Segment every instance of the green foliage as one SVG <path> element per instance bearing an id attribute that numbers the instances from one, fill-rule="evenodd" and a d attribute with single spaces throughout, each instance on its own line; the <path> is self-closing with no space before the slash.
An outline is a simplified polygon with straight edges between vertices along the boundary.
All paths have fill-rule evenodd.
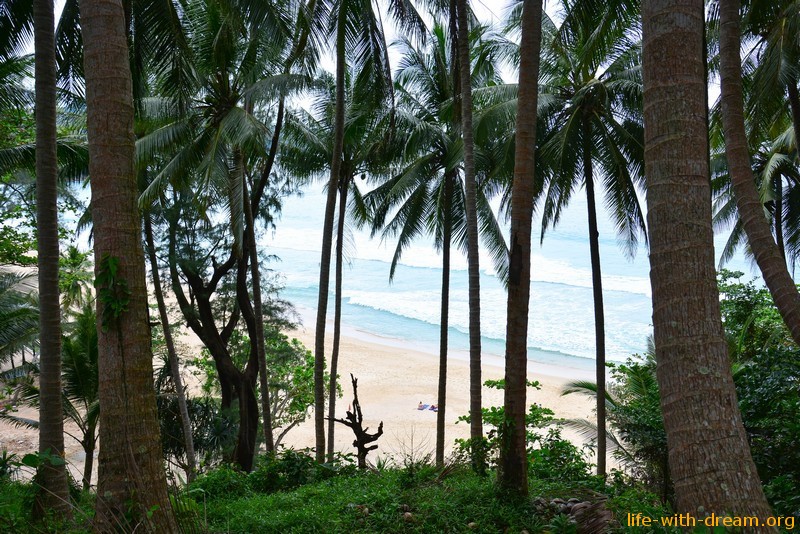
<path id="1" fill-rule="evenodd" d="M 209 499 L 241 498 L 246 496 L 251 493 L 251 489 L 248 479 L 248 475 L 240 471 L 229 465 L 222 465 L 214 469 L 197 477 L 189 487 L 190 491 L 205 495 Z"/>
<path id="2" fill-rule="evenodd" d="M 335 477 L 318 483 L 305 485 L 292 492 L 250 495 L 237 499 L 228 499 L 208 502 L 209 528 L 213 531 L 238 532 L 329 532 L 333 533 L 370 532 L 504 532 L 518 532 L 524 528 L 531 532 L 542 532 L 546 522 L 536 516 L 530 502 L 510 502 L 496 494 L 493 479 L 477 476 L 467 469 L 455 468 L 446 473 L 430 471 L 424 477 L 421 470 L 415 482 L 410 484 L 402 469 L 390 469 L 380 472 L 361 472 L 345 477 Z"/>
<path id="3" fill-rule="evenodd" d="M 279 453 L 267 454 L 258 457 L 255 469 L 247 476 L 254 492 L 265 493 L 290 490 L 303 485 L 325 480 L 337 475 L 354 474 L 357 470 L 352 455 L 338 455 L 334 462 L 321 464 L 317 463 L 313 455 L 306 451 L 297 451 L 293 449 L 285 449 Z"/>
<path id="4" fill-rule="evenodd" d="M 766 491 L 769 495 L 776 513 L 800 515 L 800 464 L 798 460 L 797 445 L 800 440 L 800 349 L 775 348 L 756 355 L 751 362 L 741 367 L 734 376 L 743 421 L 750 440 L 751 452 Z"/>
<path id="5" fill-rule="evenodd" d="M 743 272 L 722 270 L 718 277 L 721 300 L 720 304 L 725 332 L 729 345 L 732 360 L 744 362 L 752 360 L 765 351 L 777 348 L 793 346 L 791 336 L 774 304 L 768 289 L 756 286 L 753 280 L 745 283 L 741 282 Z"/>
<path id="6" fill-rule="evenodd" d="M 526 424 L 526 439 L 530 473 L 533 478 L 552 479 L 586 480 L 589 476 L 591 466 L 586 460 L 586 454 L 561 436 L 561 429 L 558 422 L 554 419 L 554 412 L 534 402 L 529 408 L 525 418 Z M 505 422 L 504 409 L 501 405 L 482 409 L 484 424 L 490 428 L 485 441 L 487 457 L 491 462 L 496 463 L 500 452 L 502 428 Z M 469 454 L 471 445 L 470 440 L 457 439 L 457 456 L 462 457 Z M 483 385 L 496 389 L 504 390 L 504 380 L 487 380 Z M 528 381 L 526 386 L 540 389 L 540 383 Z M 470 415 L 459 416 L 459 421 L 470 423 Z"/>
<path id="7" fill-rule="evenodd" d="M 104 331 L 117 322 L 123 313 L 127 311 L 131 293 L 126 280 L 119 277 L 119 258 L 105 254 L 101 260 L 94 284 L 97 290 L 97 297 L 102 305 L 102 327 Z"/>

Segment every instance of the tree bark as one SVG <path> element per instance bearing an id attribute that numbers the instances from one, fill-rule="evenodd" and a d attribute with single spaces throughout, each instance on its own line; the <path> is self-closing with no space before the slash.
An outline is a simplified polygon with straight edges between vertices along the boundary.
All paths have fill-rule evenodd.
<path id="1" fill-rule="evenodd" d="M 599 236 L 592 164 L 592 156 L 591 127 L 586 120 L 584 126 L 583 162 L 584 168 L 584 178 L 587 197 L 589 235 L 591 260 L 595 331 L 596 355 L 596 387 L 597 453 L 597 474 L 603 478 L 606 474 L 606 405 L 605 401 L 606 393 L 606 378 L 605 365 L 606 361 L 602 280 L 599 247 Z"/>
<path id="2" fill-rule="evenodd" d="M 707 129 L 707 96 L 704 55 L 704 0 L 646 0 L 643 4 L 643 41 L 645 152 L 654 332 L 661 403 L 668 446 L 670 472 L 674 483 L 677 513 L 707 513 L 758 516 L 763 519 L 770 514 L 750 453 L 737 402 L 721 321 L 714 257 Z"/>
<path id="3" fill-rule="evenodd" d="M 720 66 L 721 88 L 721 113 L 725 139 L 726 156 L 740 218 L 754 256 L 777 307 L 795 342 L 800 344 L 800 295 L 777 246 L 755 185 L 748 146 L 744 119 L 740 53 L 739 2 L 735 0 L 720 2 Z"/>
<path id="4" fill-rule="evenodd" d="M 449 319 L 450 264 L 452 233 L 452 200 L 455 177 L 452 173 L 445 173 L 444 180 L 443 197 L 441 201 L 443 216 L 442 245 L 442 279 L 440 325 L 439 375 L 438 380 L 437 411 L 436 442 L 435 457 L 436 467 L 444 467 L 444 456 L 446 433 L 446 408 L 448 355 Z"/>
<path id="5" fill-rule="evenodd" d="M 169 361 L 171 371 L 176 392 L 181 421 L 187 459 L 187 482 L 193 482 L 196 472 L 196 462 L 191 425 L 186 399 L 186 394 L 182 378 L 180 365 L 171 330 L 160 277 L 151 220 L 148 213 L 143 217 L 147 252 L 148 253 L 155 296 Z"/>
<path id="6" fill-rule="evenodd" d="M 483 439 L 482 407 L 480 300 L 479 242 L 477 216 L 477 189 L 474 154 L 472 98 L 471 87 L 471 67 L 469 43 L 468 10 L 468 0 L 456 0 L 458 39 L 459 68 L 461 91 L 461 123 L 464 147 L 464 171 L 467 238 L 470 362 L 470 435 L 473 445 L 472 463 L 480 474 L 485 470 L 485 461 L 481 443 Z"/>
<path id="7" fill-rule="evenodd" d="M 781 174 L 777 173 L 774 181 L 775 197 L 775 202 L 774 207 L 775 211 L 774 216 L 774 230 L 777 246 L 780 254 L 784 261 L 786 261 L 784 233 L 783 214 L 783 183 Z"/>
<path id="8" fill-rule="evenodd" d="M 59 252 L 57 191 L 58 169 L 56 146 L 57 131 L 56 118 L 56 76 L 54 7 L 52 0 L 34 0 L 33 5 L 35 56 L 36 200 L 39 304 L 40 368 L 39 451 L 60 458 L 64 457 L 63 415 L 61 385 L 61 312 L 59 294 Z M 66 466 L 44 462 L 37 474 L 38 490 L 33 514 L 41 520 L 51 509 L 57 516 L 70 516 L 70 507 Z"/>
<path id="9" fill-rule="evenodd" d="M 345 176 L 343 181 L 339 185 L 339 202 L 337 228 L 335 285 L 334 320 L 334 326 L 329 385 L 328 386 L 328 424 L 327 451 L 328 461 L 332 463 L 334 454 L 335 416 L 336 392 L 339 353 L 341 333 L 341 314 L 343 271 L 343 247 L 347 200 L 349 186 L 353 177 Z"/>
<path id="10" fill-rule="evenodd" d="M 315 403 L 315 436 L 316 460 L 320 463 L 325 462 L 325 387 L 324 380 L 325 358 L 325 337 L 333 227 L 333 221 L 344 140 L 345 98 L 345 71 L 346 67 L 345 46 L 345 10 L 341 10 L 337 21 L 336 62 L 336 92 L 335 113 L 333 129 L 333 146 L 330 177 L 328 185 L 320 265 L 320 275 L 315 337 L 314 387 Z"/>
<path id="11" fill-rule="evenodd" d="M 80 0 L 86 82 L 87 124 L 94 232 L 95 274 L 99 281 L 97 306 L 99 350 L 100 448 L 95 530 L 104 533 L 123 527 L 162 533 L 179 532 L 167 493 L 154 391 L 151 343 L 146 298 L 145 272 L 137 200 L 137 186 L 134 165 L 134 148 L 132 86 L 123 6 L 119 0 Z M 117 263 L 116 272 L 112 272 L 112 263 Z"/>
<path id="12" fill-rule="evenodd" d="M 250 259 L 250 267 L 252 284 L 255 325 L 255 340 L 258 362 L 261 399 L 262 423 L 266 452 L 272 452 L 275 448 L 274 443 L 269 393 L 268 372 L 266 360 L 264 322 L 260 276 L 260 270 L 258 258 L 254 216 L 246 181 L 243 179 L 243 189 L 244 207 L 246 223 L 245 227 Z"/>
<path id="13" fill-rule="evenodd" d="M 510 246 L 505 365 L 504 413 L 505 420 L 501 435 L 499 485 L 506 490 L 523 496 L 528 494 L 528 466 L 525 417 L 527 410 L 527 347 L 531 270 L 531 242 L 533 203 L 535 192 L 535 151 L 541 39 L 542 0 L 525 0 L 522 15 L 522 28 L 514 173 L 512 186 Z"/>
<path id="14" fill-rule="evenodd" d="M 88 430 L 83 445 L 85 457 L 84 469 L 82 479 L 82 484 L 84 491 L 89 490 L 91 486 L 91 481 L 94 464 L 94 453 L 96 445 L 96 430 L 94 426 L 91 426 Z"/>

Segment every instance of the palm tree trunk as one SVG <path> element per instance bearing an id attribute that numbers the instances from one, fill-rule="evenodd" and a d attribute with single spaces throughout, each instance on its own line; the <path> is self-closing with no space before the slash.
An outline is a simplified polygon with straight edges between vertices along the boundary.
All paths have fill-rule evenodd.
<path id="1" fill-rule="evenodd" d="M 500 451 L 499 484 L 505 489 L 520 495 L 528 495 L 528 466 L 525 417 L 527 410 L 527 347 L 531 270 L 531 242 L 533 203 L 535 192 L 535 152 L 541 37 L 542 0 L 526 0 L 523 6 L 517 119 L 514 174 L 512 187 L 510 247 L 506 337 L 504 411 L 506 421 Z"/>
<path id="2" fill-rule="evenodd" d="M 134 147 L 132 85 L 123 7 L 120 0 L 81 0 L 80 5 L 86 79 L 87 127 L 92 197 L 91 201 L 94 230 L 95 274 L 98 282 L 99 398 L 102 408 L 100 418 L 100 449 L 95 531 L 108 532 L 121 528 L 135 528 L 139 530 L 163 533 L 179 532 L 167 492 L 154 391 L 151 343 L 147 313 L 145 274 L 137 200 L 138 192 L 134 164 Z"/>
<path id="3" fill-rule="evenodd" d="M 82 480 L 82 485 L 84 490 L 89 490 L 91 486 L 91 481 L 94 463 L 94 453 L 96 445 L 96 430 L 94 426 L 90 426 L 84 439 L 83 445 L 85 456 L 84 470 Z"/>
<path id="4" fill-rule="evenodd" d="M 343 148 L 344 136 L 345 101 L 345 71 L 346 67 L 345 46 L 345 10 L 341 10 L 337 24 L 336 61 L 336 92 L 335 113 L 333 134 L 334 138 L 330 177 L 328 185 L 320 265 L 320 275 L 315 337 L 315 350 L 314 375 L 316 459 L 320 464 L 325 462 L 325 385 L 324 381 L 325 355 L 324 351 L 328 296 L 334 213 Z"/>
<path id="5" fill-rule="evenodd" d="M 793 128 L 795 141 L 795 147 L 800 153 L 800 126 L 800 94 L 798 91 L 797 80 L 792 80 L 787 86 Z"/>
<path id="6" fill-rule="evenodd" d="M 477 189 L 474 154 L 472 100 L 471 85 L 471 66 L 469 44 L 468 11 L 467 0 L 458 0 L 456 4 L 458 35 L 459 66 L 461 89 L 461 122 L 464 147 L 464 169 L 467 239 L 470 362 L 470 437 L 473 445 L 472 462 L 477 472 L 482 473 L 486 470 L 482 442 L 483 438 L 482 407 L 480 299 L 479 243 L 477 216 Z"/>
<path id="7" fill-rule="evenodd" d="M 725 138 L 726 153 L 732 185 L 736 198 L 740 218 L 754 256 L 777 307 L 795 342 L 800 344 L 800 295 L 776 244 L 769 223 L 765 217 L 760 197 L 755 186 L 748 147 L 744 120 L 740 56 L 739 1 L 731 0 L 720 4 L 720 66 L 721 88 L 721 112 Z"/>
<path id="8" fill-rule="evenodd" d="M 446 434 L 445 430 L 446 424 L 446 402 L 448 354 L 449 304 L 450 278 L 450 264 L 452 233 L 452 200 L 455 177 L 452 173 L 446 173 L 443 194 L 441 201 L 443 214 L 442 249 L 442 282 L 440 324 L 440 347 L 437 406 L 436 446 L 435 455 L 436 467 L 444 467 L 444 455 Z"/>
<path id="9" fill-rule="evenodd" d="M 784 261 L 786 261 L 785 246 L 785 242 L 783 232 L 783 183 L 781 174 L 777 172 L 775 179 L 775 202 L 774 227 L 775 237 L 779 252 Z"/>
<path id="10" fill-rule="evenodd" d="M 263 421 L 262 427 L 265 441 L 265 448 L 268 453 L 274 451 L 274 444 L 269 392 L 268 372 L 266 362 L 264 322 L 260 274 L 253 210 L 247 184 L 247 180 L 243 178 L 243 202 L 245 214 L 245 228 L 249 251 L 255 321 L 255 335 L 256 349 L 258 356 L 259 382 L 261 397 L 261 409 Z"/>
<path id="11" fill-rule="evenodd" d="M 593 287 L 593 296 L 595 327 L 596 359 L 596 382 L 597 388 L 596 397 L 597 433 L 597 472 L 598 476 L 606 477 L 606 406 L 605 402 L 606 380 L 605 363 L 606 363 L 603 296 L 599 244 L 599 237 L 593 177 L 592 157 L 591 127 L 585 119 L 584 124 L 584 139 L 583 152 L 584 178 L 587 197 L 589 234 Z"/>
<path id="12" fill-rule="evenodd" d="M 34 16 L 35 50 L 36 193 L 38 244 L 39 325 L 40 329 L 40 400 L 39 451 L 60 457 L 64 455 L 63 418 L 61 384 L 61 313 L 59 295 L 59 255 L 57 189 L 58 170 L 56 147 L 56 69 L 54 27 L 54 9 L 52 0 L 35 0 L 33 4 Z M 42 518 L 52 509 L 58 516 L 70 516 L 70 507 L 66 466 L 45 463 L 37 474 L 39 486 L 34 511 L 35 517 Z"/>
<path id="13" fill-rule="evenodd" d="M 187 474 L 187 482 L 193 482 L 196 472 L 196 460 L 191 429 L 191 422 L 186 401 L 186 394 L 183 384 L 179 360 L 172 335 L 159 272 L 151 220 L 149 214 L 144 214 L 144 225 L 146 244 L 153 281 L 154 293 L 156 300 L 168 355 L 169 362 L 177 397 L 181 421 L 188 467 Z"/>
<path id="14" fill-rule="evenodd" d="M 696 514 L 701 506 L 705 513 L 759 516 L 764 520 L 770 513 L 750 452 L 738 407 L 721 319 L 714 258 L 706 110 L 707 106 L 704 53 L 704 0 L 646 0 L 643 4 L 643 41 L 645 152 L 654 333 L 661 403 L 668 446 L 670 472 L 674 483 L 677 512 Z"/>
<path id="15" fill-rule="evenodd" d="M 335 415 L 336 392 L 339 353 L 341 333 L 341 314 L 343 267 L 343 243 L 348 191 L 351 178 L 347 175 L 339 185 L 339 202 L 337 232 L 336 255 L 334 315 L 334 326 L 329 385 L 328 390 L 328 424 L 327 447 L 328 462 L 332 462 L 334 453 Z"/>

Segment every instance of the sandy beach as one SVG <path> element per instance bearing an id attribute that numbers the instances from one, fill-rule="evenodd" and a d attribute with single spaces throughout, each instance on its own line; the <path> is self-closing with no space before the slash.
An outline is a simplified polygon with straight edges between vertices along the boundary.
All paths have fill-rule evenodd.
<path id="1" fill-rule="evenodd" d="M 435 441 L 436 413 L 430 410 L 419 411 L 418 403 L 435 404 L 437 392 L 438 353 L 396 339 L 380 337 L 345 326 L 341 342 L 339 370 L 343 395 L 337 402 L 337 415 L 342 415 L 352 401 L 349 373 L 358 378 L 359 394 L 366 425 L 374 432 L 381 420 L 384 424 L 384 435 L 378 440 L 379 449 L 369 456 L 373 463 L 378 456 L 402 461 L 403 457 L 412 453 L 418 458 L 434 451 Z M 580 395 L 560 396 L 564 384 L 577 379 L 593 380 L 592 374 L 582 370 L 529 362 L 528 377 L 541 383 L 541 389 L 528 388 L 529 402 L 535 402 L 552 409 L 559 418 L 592 418 L 592 401 Z M 454 439 L 469 437 L 469 426 L 465 423 L 455 423 L 459 416 L 467 413 L 469 401 L 469 377 L 468 354 L 456 352 L 450 355 L 448 369 L 447 439 L 450 453 Z M 21 455 L 36 450 L 38 439 L 37 431 L 15 427 L 5 422 L 0 422 L 0 449 Z M 290 431 L 283 441 L 287 447 L 305 448 L 314 446 L 313 413 L 307 421 Z M 83 466 L 84 456 L 80 445 L 68 435 L 66 441 L 67 460 L 78 480 Z M 483 380 L 503 378 L 502 359 L 495 357 L 485 357 L 483 365 Z M 353 453 L 351 430 L 338 424 L 336 435 L 336 450 Z M 483 406 L 502 405 L 502 391 L 483 387 Z M 288 333 L 310 348 L 314 346 L 313 329 L 303 327 Z M 192 335 L 180 336 L 191 352 L 199 350 L 200 344 Z M 39 416 L 34 409 L 21 408 L 16 415 L 35 419 Z M 325 348 L 328 353 L 332 342 L 331 326 Z M 564 434 L 577 441 L 573 433 Z M 67 431 L 75 431 L 68 424 Z"/>

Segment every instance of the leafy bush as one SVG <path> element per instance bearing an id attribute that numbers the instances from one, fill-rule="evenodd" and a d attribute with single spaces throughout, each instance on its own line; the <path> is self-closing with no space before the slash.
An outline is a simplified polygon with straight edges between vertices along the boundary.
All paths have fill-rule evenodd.
<path id="1" fill-rule="evenodd" d="M 197 477 L 189 486 L 189 491 L 203 494 L 210 499 L 240 498 L 251 493 L 248 475 L 228 465 L 222 465 L 212 470 Z"/>
<path id="2" fill-rule="evenodd" d="M 586 461 L 585 454 L 570 442 L 562 438 L 560 425 L 553 417 L 554 411 L 532 402 L 526 415 L 526 439 L 530 473 L 532 477 L 548 479 L 559 479 L 584 480 L 590 476 L 590 464 Z M 498 461 L 501 443 L 501 432 L 505 419 L 504 409 L 501 405 L 482 409 L 484 424 L 489 427 L 485 442 L 487 460 L 494 464 Z M 456 459 L 462 461 L 469 456 L 472 441 L 457 439 Z M 485 386 L 501 390 L 504 389 L 504 380 L 487 380 Z M 540 383 L 527 381 L 528 387 L 540 389 Z M 460 416 L 458 421 L 470 422 L 470 415 Z"/>
<path id="3" fill-rule="evenodd" d="M 286 449 L 278 453 L 261 455 L 257 459 L 255 469 L 247 476 L 252 490 L 261 493 L 290 490 L 303 485 L 327 479 L 337 475 L 347 475 L 355 473 L 356 469 L 352 455 L 337 455 L 332 463 L 318 464 L 313 456 L 307 451 L 299 451 L 292 449 Z"/>

